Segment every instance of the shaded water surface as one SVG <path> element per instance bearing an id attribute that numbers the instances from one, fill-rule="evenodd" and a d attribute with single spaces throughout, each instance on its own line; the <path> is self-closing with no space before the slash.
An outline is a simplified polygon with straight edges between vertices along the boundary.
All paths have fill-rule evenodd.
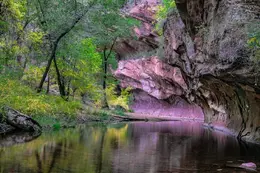
<path id="1" fill-rule="evenodd" d="M 68 172 L 83 173 L 163 173 L 196 172 L 200 173 L 209 172 L 247 172 L 243 170 L 225 167 L 225 163 L 237 163 L 250 161 L 256 163 L 260 168 L 260 147 L 250 144 L 239 144 L 235 138 L 216 132 L 204 129 L 200 123 L 188 122 L 135 122 L 133 123 L 124 123 L 104 125 L 98 124 L 90 124 L 80 128 L 57 131 L 45 133 L 36 139 L 27 143 L 14 145 L 13 146 L 5 145 L 0 146 L 0 173 L 13 172 L 17 172 L 28 173 L 32 172 L 45 173 L 64 173 Z M 0 145 L 6 138 L 0 138 Z"/>

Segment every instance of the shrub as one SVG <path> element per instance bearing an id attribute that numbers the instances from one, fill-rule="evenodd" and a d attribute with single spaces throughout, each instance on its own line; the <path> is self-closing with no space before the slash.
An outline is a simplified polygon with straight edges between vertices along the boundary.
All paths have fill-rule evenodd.
<path id="1" fill-rule="evenodd" d="M 117 85 L 113 84 L 106 88 L 107 99 L 109 106 L 115 107 L 120 106 L 126 110 L 129 110 L 129 104 L 131 100 L 131 94 L 130 92 L 131 88 L 129 87 L 125 89 L 122 89 L 120 96 L 117 96 L 117 95 L 115 91 L 116 86 Z"/>
<path id="2" fill-rule="evenodd" d="M 36 92 L 29 87 L 23 84 L 17 80 L 11 80 L 0 74 L 0 106 L 1 108 L 6 105 L 24 113 L 29 115 L 33 115 L 37 116 L 41 115 L 60 116 L 62 115 L 73 116 L 77 114 L 77 111 L 81 109 L 81 102 L 76 100 L 64 101 L 61 97 L 36 93 Z"/>
<path id="3" fill-rule="evenodd" d="M 158 9 L 155 15 L 155 20 L 156 18 L 157 22 L 155 26 L 156 31 L 160 34 L 158 35 L 162 35 L 163 31 L 163 25 L 164 21 L 167 17 L 168 13 L 169 13 L 174 10 L 176 10 L 176 4 L 174 0 L 163 0 L 161 5 L 158 6 Z"/>

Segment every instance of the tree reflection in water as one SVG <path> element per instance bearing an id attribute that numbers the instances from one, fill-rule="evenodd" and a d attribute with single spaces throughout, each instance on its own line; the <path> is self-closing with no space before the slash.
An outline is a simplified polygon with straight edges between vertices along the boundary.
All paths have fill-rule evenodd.
<path id="1" fill-rule="evenodd" d="M 230 168 L 223 167 L 224 163 L 231 160 L 236 161 L 241 160 L 251 161 L 259 163 L 260 159 L 260 148 L 257 146 L 238 143 L 235 138 L 225 135 L 221 133 L 203 129 L 200 123 L 190 122 L 136 122 L 125 124 L 125 123 L 105 125 L 101 124 L 90 124 L 84 127 L 74 129 L 70 129 L 45 133 L 36 139 L 27 143 L 6 147 L 3 144 L 0 150 L 0 172 L 17 172 L 26 173 L 30 172 L 47 173 L 61 172 L 98 173 L 109 173 L 114 172 L 118 173 L 169 172 L 204 172 L 215 171 L 219 168 L 223 169 L 223 172 L 231 172 Z M 235 172 L 240 170 L 231 170 Z M 4 143 L 1 139 L 0 143 Z"/>

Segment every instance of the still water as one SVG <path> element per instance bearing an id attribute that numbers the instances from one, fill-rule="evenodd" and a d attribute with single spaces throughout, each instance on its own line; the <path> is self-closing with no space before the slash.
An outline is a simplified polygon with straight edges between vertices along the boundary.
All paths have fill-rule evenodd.
<path id="1" fill-rule="evenodd" d="M 8 136 L 0 137 L 0 173 L 29 173 L 33 172 L 44 173 L 127 173 L 181 173 L 190 172 L 194 173 L 215 172 L 246 172 L 245 170 L 224 166 L 228 163 L 254 162 L 260 168 L 260 147 L 250 144 L 238 143 L 235 138 L 226 135 L 222 133 L 203 128 L 202 124 L 193 122 L 134 122 L 130 123 L 124 123 L 103 125 L 101 124 L 89 124 L 85 126 L 74 129 L 69 129 L 45 133 L 32 141 L 27 135 L 20 134 Z M 25 144 L 21 142 L 28 140 Z"/>

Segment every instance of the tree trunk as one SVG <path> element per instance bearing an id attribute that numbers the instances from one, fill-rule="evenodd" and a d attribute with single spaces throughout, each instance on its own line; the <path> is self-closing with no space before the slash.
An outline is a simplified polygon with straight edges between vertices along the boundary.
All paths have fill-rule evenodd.
<path id="1" fill-rule="evenodd" d="M 109 107 L 108 105 L 106 93 L 107 83 L 107 72 L 108 64 L 108 60 L 112 52 L 114 46 L 116 42 L 117 38 L 116 37 L 112 44 L 110 48 L 109 52 L 106 56 L 106 47 L 104 48 L 103 53 L 103 68 L 104 72 L 103 70 L 104 74 L 103 79 L 103 83 L 104 99 L 104 103 L 103 108 L 107 108 Z"/>
<path id="2" fill-rule="evenodd" d="M 102 126 L 102 130 L 101 128 L 102 131 L 100 143 L 100 147 L 98 152 L 97 154 L 97 158 L 96 171 L 94 172 L 99 173 L 103 172 L 102 171 L 103 163 L 102 165 L 103 161 L 103 156 L 102 158 L 104 146 L 105 132 L 105 128 L 104 130 Z"/>
<path id="3" fill-rule="evenodd" d="M 103 70 L 104 74 L 103 77 L 103 90 L 104 94 L 103 98 L 104 96 L 103 100 L 104 98 L 103 108 L 108 108 L 108 106 L 106 92 L 107 82 L 106 84 L 107 76 L 107 63 L 108 57 L 106 55 L 106 48 L 104 48 L 103 53 Z"/>
<path id="4" fill-rule="evenodd" d="M 66 96 L 64 83 L 62 81 L 62 77 L 58 68 L 57 62 L 55 57 L 54 59 L 53 59 L 56 72 L 57 76 L 57 80 L 59 88 L 60 96 L 64 98 L 66 97 L 64 96 Z"/>
<path id="5" fill-rule="evenodd" d="M 46 93 L 47 95 L 49 93 L 50 89 L 50 82 L 51 78 L 50 80 L 50 74 L 48 74 L 47 88 Z"/>
<path id="6" fill-rule="evenodd" d="M 51 56 L 48 61 L 47 65 L 45 69 L 45 71 L 42 77 L 39 85 L 37 89 L 37 91 L 38 93 L 42 91 L 42 88 L 45 80 L 50 69 L 51 65 L 52 62 L 55 56 L 58 42 L 56 41 L 54 44 L 54 48 L 53 48 Z"/>
<path id="7" fill-rule="evenodd" d="M 70 92 L 71 84 L 71 80 L 69 80 L 67 86 L 67 90 L 66 94 L 67 96 L 67 100 L 69 100 Z"/>
<path id="8" fill-rule="evenodd" d="M 42 91 L 42 88 L 47 75 L 50 69 L 52 61 L 53 61 L 54 58 L 55 60 L 56 55 L 56 51 L 59 43 L 61 39 L 69 33 L 75 26 L 84 16 L 86 14 L 93 4 L 89 6 L 82 15 L 78 16 L 69 28 L 67 28 L 64 32 L 63 31 L 60 35 L 56 40 L 53 45 L 53 47 L 51 55 L 49 59 L 43 75 L 39 85 L 37 89 L 37 91 L 38 93 Z"/>

